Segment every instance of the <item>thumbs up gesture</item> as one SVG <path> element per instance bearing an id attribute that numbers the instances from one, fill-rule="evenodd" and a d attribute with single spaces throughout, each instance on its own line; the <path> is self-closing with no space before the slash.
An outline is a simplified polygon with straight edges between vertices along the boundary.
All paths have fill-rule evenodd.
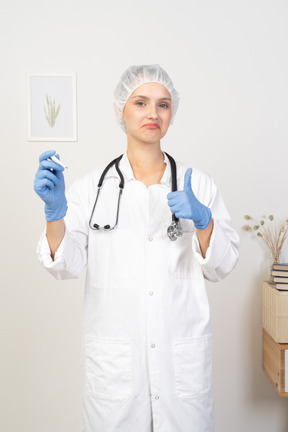
<path id="1" fill-rule="evenodd" d="M 206 229 L 210 222 L 212 217 L 211 210 L 207 207 L 199 202 L 192 191 L 191 182 L 192 169 L 188 168 L 185 174 L 184 181 L 184 191 L 179 191 L 171 192 L 167 195 L 168 203 L 173 214 L 178 218 L 190 219 L 193 220 L 195 227 L 202 230 Z"/>

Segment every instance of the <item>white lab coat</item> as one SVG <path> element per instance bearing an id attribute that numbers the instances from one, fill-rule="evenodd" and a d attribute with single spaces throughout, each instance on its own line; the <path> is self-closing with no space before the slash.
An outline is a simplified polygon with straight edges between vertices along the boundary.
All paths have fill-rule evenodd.
<path id="1" fill-rule="evenodd" d="M 209 307 L 203 278 L 213 281 L 219 281 L 232 270 L 238 260 L 238 236 L 230 225 L 230 219 L 220 194 L 210 177 L 197 169 L 192 170 L 192 188 L 199 201 L 211 208 L 214 221 L 214 228 L 205 260 L 201 254 L 193 222 L 189 220 L 181 220 L 185 235 L 173 242 L 167 238 L 167 228 L 171 222 L 171 213 L 166 197 L 171 189 L 171 174 L 169 161 L 165 159 L 167 166 L 161 182 L 147 188 L 141 181 L 136 181 L 126 153 L 120 163 L 125 182 L 117 228 L 110 232 L 100 232 L 89 229 L 88 223 L 96 194 L 98 181 L 104 167 L 98 169 L 74 183 L 68 192 L 68 211 L 65 219 L 66 231 L 65 236 L 52 262 L 45 232 L 40 240 L 38 250 L 40 261 L 57 279 L 77 278 L 87 264 L 87 273 L 84 305 L 82 365 L 83 375 L 83 432 L 211 432 L 213 428 L 212 345 Z M 98 202 L 93 221 L 101 225 L 112 224 L 116 216 L 119 178 L 114 167 L 108 173 Z M 177 163 L 178 190 L 183 190 L 185 165 Z"/>

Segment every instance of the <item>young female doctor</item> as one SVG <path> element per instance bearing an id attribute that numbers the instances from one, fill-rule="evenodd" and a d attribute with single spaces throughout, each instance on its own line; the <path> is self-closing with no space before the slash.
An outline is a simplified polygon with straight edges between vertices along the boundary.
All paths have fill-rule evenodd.
<path id="1" fill-rule="evenodd" d="M 213 430 L 212 347 L 209 307 L 203 278 L 218 282 L 232 270 L 238 260 L 238 236 L 230 225 L 230 219 L 219 191 L 210 177 L 199 170 L 188 168 L 180 163 L 174 164 L 174 160 L 161 150 L 160 140 L 165 135 L 176 112 L 179 98 L 170 78 L 159 65 L 132 66 L 125 71 L 115 91 L 114 107 L 119 122 L 127 135 L 127 151 L 108 170 L 98 190 L 98 183 L 105 167 L 101 167 L 74 183 L 65 197 L 63 167 L 49 159 L 56 152 L 48 151 L 41 155 L 34 185 L 35 191 L 44 200 L 47 227 L 39 242 L 38 253 L 43 266 L 58 279 L 76 278 L 87 265 L 87 274 L 84 306 L 82 363 L 83 373 L 83 432 L 209 432 Z"/>

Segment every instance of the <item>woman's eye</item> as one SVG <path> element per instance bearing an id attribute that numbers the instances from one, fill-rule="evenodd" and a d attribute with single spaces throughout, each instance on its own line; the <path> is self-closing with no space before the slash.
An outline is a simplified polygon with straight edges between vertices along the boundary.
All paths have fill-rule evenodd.
<path id="1" fill-rule="evenodd" d="M 162 108 L 168 108 L 170 107 L 166 104 L 164 103 L 159 106 Z"/>
<path id="2" fill-rule="evenodd" d="M 140 106 L 144 106 L 144 102 L 138 101 L 137 100 L 136 105 Z"/>

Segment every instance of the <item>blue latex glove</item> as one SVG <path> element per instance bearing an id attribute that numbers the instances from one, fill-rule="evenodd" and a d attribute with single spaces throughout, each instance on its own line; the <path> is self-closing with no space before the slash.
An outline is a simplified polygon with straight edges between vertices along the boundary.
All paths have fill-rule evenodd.
<path id="1" fill-rule="evenodd" d="M 192 191 L 191 182 L 192 169 L 188 168 L 185 174 L 184 181 L 184 190 L 182 191 L 170 192 L 167 196 L 168 200 L 168 204 L 173 214 L 178 218 L 189 219 L 193 220 L 194 224 L 196 228 L 204 230 L 208 226 L 210 222 L 212 217 L 211 210 L 207 207 L 199 202 Z"/>
<path id="2" fill-rule="evenodd" d="M 47 221 L 56 221 L 61 219 L 66 215 L 67 209 L 67 201 L 65 195 L 65 185 L 63 173 L 64 168 L 56 163 L 47 159 L 57 153 L 53 150 L 49 150 L 40 155 L 39 160 L 39 167 L 34 180 L 34 189 L 35 191 L 45 203 L 45 213 Z"/>

